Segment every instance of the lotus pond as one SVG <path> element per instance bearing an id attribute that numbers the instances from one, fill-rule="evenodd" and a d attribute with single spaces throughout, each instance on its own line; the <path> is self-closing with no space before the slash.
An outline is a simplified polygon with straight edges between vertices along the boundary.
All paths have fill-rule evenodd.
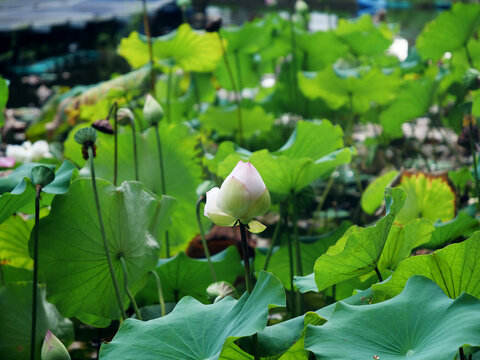
<path id="1" fill-rule="evenodd" d="M 274 10 L 241 26 L 223 27 L 219 19 L 208 24 L 205 30 L 195 30 L 186 22 L 168 36 L 152 37 L 134 31 L 120 41 L 117 51 L 129 64 L 132 71 L 95 85 L 56 90 L 24 131 L 28 141 L 20 145 L 2 144 L 0 191 L 0 359 L 103 359 L 206 359 L 455 360 L 480 359 L 480 247 L 478 154 L 480 103 L 480 4 L 458 2 L 424 26 L 405 58 L 399 59 L 392 45 L 402 30 L 366 15 L 353 20 L 339 19 L 337 27 L 326 31 L 308 31 L 308 4 L 298 0 L 285 18 Z M 10 139 L 18 124 L 7 105 L 10 82 L 0 77 L 0 104 L 3 139 Z"/>

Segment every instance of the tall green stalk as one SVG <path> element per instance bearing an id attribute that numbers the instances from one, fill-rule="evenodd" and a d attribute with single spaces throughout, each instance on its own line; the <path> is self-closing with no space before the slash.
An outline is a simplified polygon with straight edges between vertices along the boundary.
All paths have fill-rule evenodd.
<path id="1" fill-rule="evenodd" d="M 35 218 L 34 239 L 33 260 L 34 264 L 33 273 L 32 296 L 32 308 L 31 312 L 32 316 L 31 321 L 30 354 L 30 359 L 33 360 L 35 359 L 36 347 L 36 333 L 37 311 L 38 287 L 38 244 L 39 222 L 40 204 L 40 200 L 42 189 L 42 185 L 36 185 L 35 208 Z"/>
<path id="2" fill-rule="evenodd" d="M 299 276 L 303 276 L 302 262 L 300 242 L 299 236 L 298 223 L 298 209 L 297 202 L 296 193 L 292 191 L 291 196 L 292 219 L 292 223 L 294 235 L 294 239 L 295 255 L 296 259 L 295 263 L 296 267 L 295 271 L 295 275 Z M 297 316 L 303 312 L 303 297 L 300 292 L 296 292 L 297 301 L 296 306 L 297 304 Z M 293 292 L 293 286 L 292 289 Z"/>
<path id="3" fill-rule="evenodd" d="M 114 176 L 113 183 L 115 187 L 117 186 L 118 170 L 118 116 L 117 118 L 118 106 L 116 101 L 113 106 L 114 108 L 113 112 L 114 116 Z"/>
<path id="4" fill-rule="evenodd" d="M 153 270 L 150 270 L 149 273 L 150 273 L 154 276 L 156 283 L 159 298 L 159 302 L 161 309 L 161 315 L 162 317 L 165 316 L 166 312 L 165 304 L 162 287 L 160 278 L 157 273 Z"/>
<path id="5" fill-rule="evenodd" d="M 131 303 L 135 313 L 137 317 L 137 319 L 142 320 L 141 313 L 140 315 L 139 309 L 134 297 L 129 288 L 128 281 L 128 274 L 125 260 L 123 256 L 119 256 L 120 264 L 121 262 L 124 278 L 124 289 Z"/>
<path id="6" fill-rule="evenodd" d="M 154 126 L 155 130 L 157 146 L 158 150 L 159 161 L 161 182 L 162 195 L 166 195 L 166 189 L 164 172 L 163 159 L 161 142 L 159 132 L 158 124 L 157 122 Z M 169 235 L 168 231 L 165 232 L 166 252 L 166 257 L 169 258 L 170 256 L 170 252 Z"/>
<path id="7" fill-rule="evenodd" d="M 138 161 L 137 148 L 136 133 L 135 120 L 133 119 L 131 119 L 132 136 L 133 140 L 133 148 L 134 160 L 135 180 L 138 181 L 139 181 Z"/>
<path id="8" fill-rule="evenodd" d="M 295 110 L 298 114 L 300 112 L 299 95 L 298 88 L 297 65 L 297 52 L 295 28 L 293 19 L 294 11 L 295 3 L 294 5 L 294 0 L 290 0 L 290 15 L 289 19 L 290 25 L 290 35 L 292 54 L 292 84 L 294 95 Z"/>
<path id="9" fill-rule="evenodd" d="M 118 282 L 115 274 L 107 240 L 103 221 L 98 193 L 96 183 L 94 163 L 93 148 L 91 144 L 88 148 L 88 157 L 90 160 L 90 167 L 91 177 L 95 203 L 96 208 L 98 217 L 101 234 L 106 257 L 112 282 L 114 287 L 116 298 L 123 321 L 127 318 L 125 311 L 123 307 L 122 297 L 119 289 Z"/>
<path id="10" fill-rule="evenodd" d="M 149 59 L 151 68 L 150 71 L 150 80 L 151 80 L 150 84 L 151 92 L 154 93 L 155 89 L 155 70 L 154 63 L 153 50 L 150 30 L 147 9 L 146 0 L 142 0 L 143 15 L 143 19 L 145 34 L 147 36 L 147 40 L 149 53 Z"/>
<path id="11" fill-rule="evenodd" d="M 265 261 L 263 271 L 267 271 L 269 263 L 270 260 L 273 253 L 273 250 L 279 238 L 282 221 L 283 214 L 284 210 L 283 211 L 284 207 L 283 203 L 280 203 L 279 219 L 275 227 L 271 242 L 267 252 L 266 259 Z"/>
<path id="12" fill-rule="evenodd" d="M 296 303 L 295 299 L 293 279 L 295 274 L 293 256 L 293 250 L 291 237 L 289 228 L 288 223 L 288 217 L 285 212 L 283 219 L 285 228 L 285 232 L 287 236 L 288 252 L 289 258 L 290 280 L 290 304 L 292 317 L 296 316 L 295 311 L 296 313 Z"/>
<path id="13" fill-rule="evenodd" d="M 171 122 L 171 102 L 172 82 L 172 77 L 173 67 L 168 68 L 167 81 L 167 89 L 166 108 L 166 113 L 167 123 L 170 124 Z"/>
<path id="14" fill-rule="evenodd" d="M 472 119 L 469 119 L 469 131 L 470 147 L 472 155 L 474 172 L 475 180 L 475 190 L 477 199 L 476 206 L 477 211 L 480 211 L 480 188 L 479 183 L 478 170 L 477 166 L 478 166 L 476 154 L 476 147 L 475 142 L 473 136 L 473 131 L 474 131 L 472 123 Z"/>
<path id="15" fill-rule="evenodd" d="M 203 245 L 205 255 L 207 259 L 212 277 L 213 281 L 216 282 L 218 281 L 213 264 L 211 258 L 209 249 L 206 240 L 201 220 L 200 211 L 200 207 L 202 203 L 206 200 L 205 196 L 201 196 L 197 201 L 196 208 L 196 217 L 202 242 L 202 247 Z"/>

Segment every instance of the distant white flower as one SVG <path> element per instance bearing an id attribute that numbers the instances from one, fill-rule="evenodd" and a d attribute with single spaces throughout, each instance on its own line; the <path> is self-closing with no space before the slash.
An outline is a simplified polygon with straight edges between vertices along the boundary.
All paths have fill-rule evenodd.
<path id="1" fill-rule="evenodd" d="M 33 144 L 29 141 L 24 142 L 22 145 L 7 145 L 6 156 L 14 158 L 16 162 L 24 163 L 36 161 L 40 160 L 44 158 L 49 158 L 53 156 L 49 151 L 49 146 L 47 142 L 43 140 L 39 140 Z"/>

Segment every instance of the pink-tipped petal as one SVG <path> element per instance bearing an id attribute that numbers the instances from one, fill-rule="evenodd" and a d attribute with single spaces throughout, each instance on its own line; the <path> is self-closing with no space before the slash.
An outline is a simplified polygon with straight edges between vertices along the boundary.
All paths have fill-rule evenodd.
<path id="1" fill-rule="evenodd" d="M 227 179 L 230 177 L 234 177 L 244 184 L 250 194 L 252 201 L 254 201 L 260 197 L 264 192 L 266 187 L 260 175 L 255 167 L 249 162 L 239 161 L 236 166 Z"/>

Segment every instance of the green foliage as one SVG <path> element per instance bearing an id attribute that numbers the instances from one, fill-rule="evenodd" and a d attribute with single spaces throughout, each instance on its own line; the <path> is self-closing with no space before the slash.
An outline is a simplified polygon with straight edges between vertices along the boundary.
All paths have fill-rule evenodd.
<path id="1" fill-rule="evenodd" d="M 31 319 L 32 297 L 32 282 L 23 282 L 21 283 L 8 284 L 0 289 L 0 306 L 2 310 L 0 313 L 0 322 L 2 325 L 0 331 L 0 355 L 3 360 L 23 360 L 28 358 L 30 353 L 30 339 Z M 36 338 L 36 355 L 39 359 L 43 339 L 48 328 L 65 342 L 72 342 L 74 334 L 72 322 L 62 316 L 54 306 L 46 301 L 45 296 L 46 291 L 44 287 L 39 287 L 38 290 Z"/>
<path id="2" fill-rule="evenodd" d="M 364 228 L 353 226 L 338 241 L 334 246 L 330 247 L 326 253 L 318 258 L 314 266 L 315 280 L 319 291 L 337 283 L 354 278 L 361 275 L 367 274 L 377 268 L 381 255 L 386 243 L 390 229 L 397 215 L 404 204 L 406 195 L 402 190 L 393 188 L 388 188 L 385 193 L 387 208 L 387 214 L 372 227 Z"/>
<path id="3" fill-rule="evenodd" d="M 441 13 L 436 19 L 426 25 L 422 32 L 417 38 L 416 47 L 421 56 L 427 59 L 431 59 L 436 60 L 443 56 L 444 52 L 452 52 L 466 46 L 467 42 L 477 29 L 480 24 L 480 6 L 474 3 L 468 4 L 456 3 L 450 11 Z"/>
<path id="4" fill-rule="evenodd" d="M 212 305 L 204 305 L 190 297 L 183 298 L 171 313 L 164 317 L 146 322 L 129 319 L 125 321 L 112 341 L 101 348 L 101 357 L 105 360 L 113 359 L 150 358 L 160 356 L 164 359 L 218 359 L 224 343 L 229 338 L 236 338 L 252 335 L 264 328 L 267 320 L 269 306 L 285 306 L 285 294 L 280 282 L 270 274 L 262 272 L 254 289 L 251 294 L 246 293 L 238 300 L 228 297 Z M 160 337 L 154 334 L 162 334 Z"/>
<path id="5" fill-rule="evenodd" d="M 395 170 L 392 170 L 378 177 L 372 182 L 370 183 L 364 191 L 361 196 L 361 206 L 364 211 L 368 214 L 373 214 L 381 205 L 383 201 L 383 195 L 386 187 L 397 177 L 399 172 Z"/>
<path id="6" fill-rule="evenodd" d="M 463 294 L 455 300 L 448 298 L 439 287 L 424 277 L 413 277 L 408 282 L 403 292 L 393 299 L 377 304 L 362 306 L 352 306 L 341 302 L 336 305 L 333 315 L 324 326 L 308 326 L 305 341 L 306 349 L 313 351 L 318 358 L 326 359 L 345 360 L 355 358 L 369 359 L 375 356 L 383 360 L 409 359 L 428 360 L 440 359 L 448 360 L 453 359 L 459 348 L 465 344 L 478 345 L 480 333 L 478 325 L 480 318 L 480 301 L 467 294 Z"/>
<path id="7" fill-rule="evenodd" d="M 205 259 L 197 259 L 189 258 L 183 251 L 172 258 L 160 260 L 155 270 L 159 276 L 161 281 L 163 296 L 167 302 L 176 302 L 185 296 L 191 296 L 202 302 L 207 302 L 207 288 L 213 281 L 208 263 Z M 237 276 L 244 272 L 240 262 L 240 257 L 235 247 L 230 248 L 212 257 L 213 266 L 219 281 L 222 280 L 233 284 Z M 158 300 L 158 293 L 155 281 L 152 278 L 139 295 L 139 298 L 145 298 L 146 301 L 156 303 Z"/>
<path id="8" fill-rule="evenodd" d="M 13 215 L 3 223 L 0 226 L 0 261 L 11 266 L 28 269 L 32 268 L 33 262 L 29 255 L 28 246 L 28 242 L 30 237 L 30 233 L 33 223 L 25 221 L 21 216 L 17 216 Z"/>
<path id="9" fill-rule="evenodd" d="M 7 80 L 3 78 L 0 75 L 0 126 L 3 126 L 4 122 L 4 119 L 3 110 L 5 107 L 8 99 L 9 93 L 8 84 Z"/>
<path id="10" fill-rule="evenodd" d="M 411 257 L 404 259 L 398 266 L 391 279 L 386 283 L 373 286 L 376 300 L 380 300 L 394 296 L 401 292 L 410 277 L 414 275 L 422 275 L 436 282 L 449 297 L 453 299 L 457 298 L 463 291 L 477 297 L 480 297 L 480 290 L 478 286 L 480 279 L 480 233 L 477 232 L 467 240 L 461 243 L 450 245 L 443 249 L 435 251 L 431 254 Z"/>
<path id="11" fill-rule="evenodd" d="M 98 326 L 107 326 L 111 320 L 119 318 L 119 311 L 116 303 L 114 290 L 110 276 L 93 197 L 92 185 L 90 179 L 78 179 L 72 183 L 68 193 L 57 197 L 53 200 L 51 213 L 40 221 L 39 242 L 39 254 L 41 261 L 40 274 L 48 285 L 48 299 L 57 306 L 62 313 L 69 317 L 74 316 L 86 323 Z M 169 200 L 165 198 L 161 201 L 141 184 L 136 182 L 124 182 L 118 189 L 104 180 L 97 180 L 97 184 L 105 230 L 114 270 L 119 283 L 123 284 L 124 275 L 119 257 L 123 256 L 126 262 L 128 281 L 132 291 L 136 293 L 144 284 L 148 271 L 155 267 L 158 257 L 158 245 L 150 232 L 157 222 L 165 222 L 159 216 L 166 216 L 164 208 L 169 206 Z M 121 292 L 124 304 L 128 304 L 127 297 L 122 287 Z"/>

